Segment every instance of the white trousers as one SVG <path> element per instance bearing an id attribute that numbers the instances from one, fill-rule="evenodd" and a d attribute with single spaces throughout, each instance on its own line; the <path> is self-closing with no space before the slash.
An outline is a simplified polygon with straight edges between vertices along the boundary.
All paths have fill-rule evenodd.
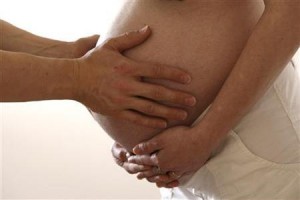
<path id="1" fill-rule="evenodd" d="M 162 199 L 178 199 L 223 200 L 288 200 L 300 200 L 300 82 L 296 67 L 291 61 L 265 94 L 235 128 L 231 130 L 221 149 L 200 169 L 183 184 L 179 187 L 171 189 L 161 189 Z"/>

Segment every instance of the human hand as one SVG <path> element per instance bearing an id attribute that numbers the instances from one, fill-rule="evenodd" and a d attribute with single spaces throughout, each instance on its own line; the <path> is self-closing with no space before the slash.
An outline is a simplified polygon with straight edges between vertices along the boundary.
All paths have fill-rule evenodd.
<path id="1" fill-rule="evenodd" d="M 143 78 L 150 78 L 165 79 L 180 83 L 189 83 L 191 79 L 187 73 L 177 68 L 156 64 L 136 62 L 125 57 L 121 54 L 124 51 L 140 44 L 146 40 L 152 34 L 148 26 L 141 30 L 127 33 L 116 38 L 109 39 L 90 53 L 78 59 L 78 71 L 79 77 L 77 95 L 76 99 L 85 105 L 94 112 L 130 121 L 142 125 L 155 128 L 165 128 L 167 124 L 165 119 L 184 120 L 187 116 L 186 111 L 177 108 L 169 107 L 155 102 L 162 101 L 179 105 L 192 106 L 196 103 L 196 99 L 189 94 L 180 91 L 172 90 L 162 86 L 143 82 Z"/>
<path id="2" fill-rule="evenodd" d="M 112 147 L 111 151 L 115 161 L 120 167 L 124 168 L 127 172 L 131 174 L 135 174 L 139 172 L 141 172 L 152 169 L 152 166 L 140 165 L 132 163 L 129 163 L 127 160 L 132 154 L 125 149 L 122 145 L 116 142 L 115 142 Z"/>
<path id="3" fill-rule="evenodd" d="M 137 178 L 142 180 L 145 176 L 151 182 L 162 182 L 164 183 L 164 187 L 168 187 L 170 188 L 177 187 L 180 183 L 176 180 L 176 176 L 175 178 L 167 174 L 162 174 L 159 172 L 157 167 L 155 167 L 148 165 L 142 165 L 128 162 L 128 158 L 129 158 L 133 155 L 118 143 L 115 142 L 112 147 L 111 151 L 114 158 L 116 164 L 117 164 L 124 169 L 130 174 L 137 174 Z M 153 174 L 153 177 L 149 176 Z M 147 175 L 148 173 L 149 177 Z"/>
<path id="4" fill-rule="evenodd" d="M 178 127 L 170 128 L 149 140 L 134 147 L 133 152 L 137 155 L 133 155 L 128 158 L 128 162 L 140 165 L 150 165 L 159 170 L 150 170 L 139 172 L 138 177 L 141 178 L 147 178 L 148 181 L 156 183 L 158 187 L 171 187 L 171 185 L 182 176 L 192 173 L 201 168 L 210 156 L 212 151 L 212 146 L 210 143 L 210 138 L 208 132 L 203 132 L 199 129 L 181 126 Z"/>

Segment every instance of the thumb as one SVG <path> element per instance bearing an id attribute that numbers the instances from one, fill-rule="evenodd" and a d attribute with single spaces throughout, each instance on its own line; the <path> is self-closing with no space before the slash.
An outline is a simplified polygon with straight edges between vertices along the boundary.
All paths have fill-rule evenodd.
<path id="1" fill-rule="evenodd" d="M 134 31 L 128 32 L 117 37 L 109 39 L 104 45 L 114 49 L 120 52 L 122 52 L 126 50 L 134 47 L 143 43 L 151 34 L 151 30 L 149 26 L 144 26 L 144 27 L 137 31 Z"/>
<path id="2" fill-rule="evenodd" d="M 114 158 L 115 158 L 123 162 L 127 161 L 127 155 L 126 157 L 127 152 L 126 149 L 119 144 L 115 142 L 112 147 L 111 150 L 112 153 Z"/>
<path id="3" fill-rule="evenodd" d="M 139 144 L 134 147 L 133 149 L 133 153 L 137 155 L 149 154 L 149 155 L 161 149 L 161 145 L 159 141 L 160 140 L 158 140 L 154 138 L 150 140 Z"/>
<path id="4" fill-rule="evenodd" d="M 74 54 L 76 58 L 84 55 L 90 50 L 94 48 L 97 44 L 98 40 L 100 37 L 99 35 L 94 35 L 87 37 L 78 39 L 75 43 L 75 50 Z"/>
<path id="5" fill-rule="evenodd" d="M 82 38 L 80 39 L 82 44 L 84 44 L 85 45 L 88 50 L 89 48 L 89 50 L 94 48 L 96 45 L 98 41 L 98 39 L 101 37 L 98 35 L 93 35 L 88 37 Z"/>

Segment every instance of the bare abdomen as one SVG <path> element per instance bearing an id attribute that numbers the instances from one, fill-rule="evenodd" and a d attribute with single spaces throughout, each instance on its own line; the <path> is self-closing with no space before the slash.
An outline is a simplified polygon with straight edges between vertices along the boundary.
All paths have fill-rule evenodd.
<path id="1" fill-rule="evenodd" d="M 176 121 L 170 122 L 170 126 L 182 124 L 189 125 L 198 117 L 213 100 L 234 65 L 242 50 L 254 26 L 261 15 L 263 10 L 263 3 L 259 0 L 250 0 L 238 1 L 230 0 L 224 1 L 190 0 L 181 1 L 153 0 L 127 0 L 122 11 L 111 28 L 110 33 L 105 37 L 110 37 L 115 36 L 127 31 L 140 28 L 146 24 L 152 28 L 153 33 L 150 39 L 138 47 L 126 52 L 126 56 L 136 60 L 145 61 L 157 62 L 183 68 L 192 75 L 192 82 L 188 85 L 181 85 L 170 82 L 154 80 L 149 80 L 169 87 L 187 91 L 196 96 L 197 100 L 197 105 L 193 108 L 186 108 L 190 116 L 184 122 Z M 138 143 L 152 137 L 160 131 L 143 127 L 124 121 L 95 114 L 96 119 L 111 137 L 129 150 Z"/>

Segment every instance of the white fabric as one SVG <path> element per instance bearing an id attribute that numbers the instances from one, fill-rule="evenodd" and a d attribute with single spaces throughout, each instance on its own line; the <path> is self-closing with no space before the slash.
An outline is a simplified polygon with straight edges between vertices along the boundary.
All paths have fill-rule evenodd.
<path id="1" fill-rule="evenodd" d="M 229 134 L 220 151 L 215 155 L 200 169 L 181 186 L 177 188 L 161 190 L 163 199 L 189 199 L 212 200 L 218 199 L 225 200 L 280 200 L 300 200 L 300 81 L 294 65 L 290 62 L 266 93 L 252 109 Z M 197 121 L 201 120 L 202 114 Z"/>

